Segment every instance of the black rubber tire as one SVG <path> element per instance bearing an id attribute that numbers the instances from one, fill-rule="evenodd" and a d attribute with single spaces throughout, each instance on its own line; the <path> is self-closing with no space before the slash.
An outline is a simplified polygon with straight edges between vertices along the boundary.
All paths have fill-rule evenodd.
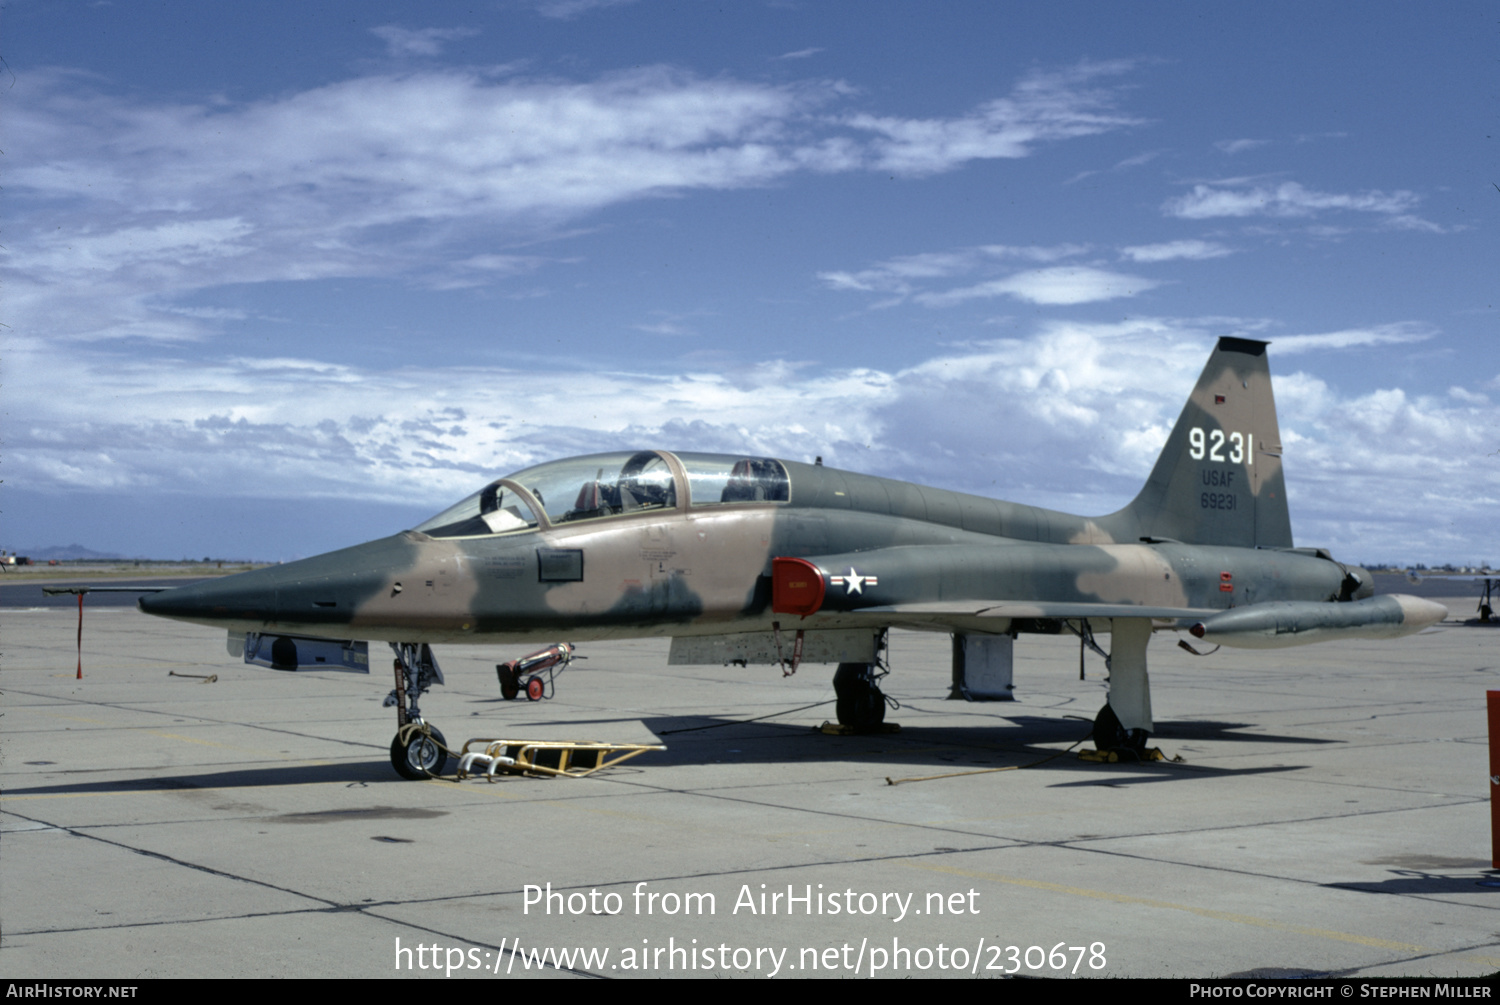
<path id="1" fill-rule="evenodd" d="M 1145 750 L 1149 735 L 1145 729 L 1126 730 L 1120 722 L 1110 705 L 1106 703 L 1096 716 L 1092 735 L 1096 748 L 1100 750 L 1129 751 L 1138 755 Z"/>
<path id="2" fill-rule="evenodd" d="M 1128 745 L 1128 734 L 1117 718 L 1110 705 L 1106 703 L 1097 714 L 1093 726 L 1092 739 L 1097 749 L 1102 750 L 1118 749 Z"/>
<path id="3" fill-rule="evenodd" d="M 398 775 L 409 780 L 418 780 L 441 774 L 446 765 L 447 757 L 445 736 L 435 727 L 430 727 L 432 737 L 440 746 L 433 745 L 423 734 L 414 734 L 414 740 L 409 746 L 402 743 L 399 733 L 394 739 L 390 749 L 391 762 Z"/>
<path id="4" fill-rule="evenodd" d="M 520 686 L 514 670 L 503 665 L 498 665 L 496 668 L 502 697 L 507 700 L 514 700 L 520 694 Z"/>
<path id="5" fill-rule="evenodd" d="M 871 678 L 871 666 L 860 663 L 840 663 L 835 673 L 833 683 L 836 694 L 836 714 L 839 723 L 857 730 L 871 729 L 883 723 L 886 710 L 886 703 L 883 694 Z"/>

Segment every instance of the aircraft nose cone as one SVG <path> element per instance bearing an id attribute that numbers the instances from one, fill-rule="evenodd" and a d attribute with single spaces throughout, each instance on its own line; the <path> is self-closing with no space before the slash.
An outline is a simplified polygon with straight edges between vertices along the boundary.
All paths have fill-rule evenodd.
<path id="1" fill-rule="evenodd" d="M 142 595 L 138 601 L 138 608 L 148 614 L 181 620 L 212 621 L 234 619 L 270 620 L 274 615 L 276 590 L 274 582 L 268 582 L 267 578 L 253 572 Z M 248 582 L 242 581 L 248 577 L 254 577 Z"/>
<path id="2" fill-rule="evenodd" d="M 292 630 L 305 630 L 316 635 L 319 626 L 347 625 L 361 605 L 389 588 L 389 578 L 412 566 L 417 544 L 406 535 L 397 535 L 318 556 L 143 596 L 138 602 L 139 609 L 150 614 L 202 624 L 257 631 L 273 623 Z"/>

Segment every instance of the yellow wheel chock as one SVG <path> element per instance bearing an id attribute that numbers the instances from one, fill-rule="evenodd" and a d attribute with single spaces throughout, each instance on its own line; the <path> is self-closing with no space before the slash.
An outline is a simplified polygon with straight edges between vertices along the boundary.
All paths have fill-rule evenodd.
<path id="1" fill-rule="evenodd" d="M 1141 762 L 1165 761 L 1166 757 L 1160 748 L 1147 748 L 1135 753 L 1127 751 L 1123 757 L 1120 749 L 1110 749 L 1104 750 L 1086 749 L 1079 752 L 1077 756 L 1079 760 L 1098 763 L 1118 763 L 1122 761 Z"/>

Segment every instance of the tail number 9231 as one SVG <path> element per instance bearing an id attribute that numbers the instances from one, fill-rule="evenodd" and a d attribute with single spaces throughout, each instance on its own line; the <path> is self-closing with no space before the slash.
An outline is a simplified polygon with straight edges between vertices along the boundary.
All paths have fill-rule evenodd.
<path id="1" fill-rule="evenodd" d="M 1238 431 L 1227 433 L 1217 428 L 1206 432 L 1202 427 L 1192 427 L 1189 433 L 1190 455 L 1195 460 L 1207 460 L 1218 463 L 1253 464 L 1253 434 L 1244 434 Z"/>

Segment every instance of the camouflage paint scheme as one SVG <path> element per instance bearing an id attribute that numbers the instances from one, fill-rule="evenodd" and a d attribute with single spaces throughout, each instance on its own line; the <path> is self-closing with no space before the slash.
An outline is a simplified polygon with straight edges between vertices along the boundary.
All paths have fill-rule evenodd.
<path id="1" fill-rule="evenodd" d="M 139 606 L 148 613 L 245 632 L 411 643 L 531 643 L 758 632 L 890 626 L 951 632 L 1057 631 L 1065 620 L 1114 633 L 1111 703 L 1126 728 L 1152 729 L 1144 649 L 1153 629 L 1194 627 L 1199 638 L 1241 645 L 1282 645 L 1378 630 L 1391 635 L 1415 632 L 1439 619 L 1438 605 L 1410 598 L 1373 600 L 1370 573 L 1335 562 L 1324 550 L 1293 548 L 1265 342 L 1221 338 L 1139 496 L 1107 517 L 1085 517 L 796 462 L 653 451 L 578 459 L 577 471 L 600 466 L 600 481 L 582 484 L 576 505 L 602 508 L 552 513 L 524 472 L 489 487 L 535 525 L 473 534 L 415 530 L 305 560 L 144 597 Z M 737 492 L 733 475 L 722 492 L 693 499 L 697 465 L 737 465 L 734 472 L 784 471 L 780 499 Z M 773 578 L 774 559 L 803 559 L 802 593 Z M 598 499 L 653 499 L 615 514 Z M 658 472 L 644 489 L 629 474 L 645 465 Z M 619 481 L 604 479 L 603 468 L 625 459 Z M 1214 626 L 1231 607 L 1240 621 Z"/>

